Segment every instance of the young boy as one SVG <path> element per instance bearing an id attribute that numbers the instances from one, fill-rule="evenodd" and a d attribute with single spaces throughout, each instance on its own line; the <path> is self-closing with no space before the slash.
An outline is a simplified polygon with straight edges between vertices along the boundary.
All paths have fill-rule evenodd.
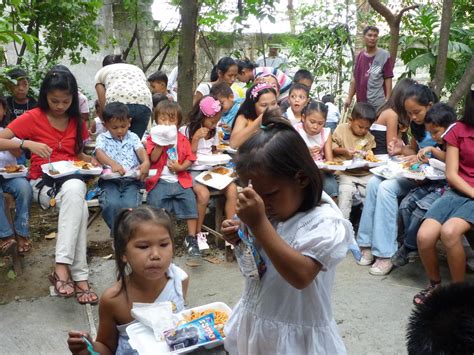
<path id="1" fill-rule="evenodd" d="M 196 237 L 197 220 L 198 216 L 196 199 L 192 187 L 192 178 L 188 169 L 196 159 L 188 139 L 177 130 L 182 121 L 182 113 L 178 103 L 167 101 L 161 101 L 154 110 L 154 120 L 157 125 L 153 127 L 146 141 L 146 150 L 151 162 L 151 168 L 157 170 L 157 174 L 147 179 L 145 184 L 148 194 L 147 203 L 154 207 L 163 208 L 172 213 L 179 219 L 187 220 L 188 234 L 185 239 L 188 256 L 200 258 L 200 253 Z"/>
<path id="2" fill-rule="evenodd" d="M 13 120 L 17 117 L 21 115 L 25 112 L 35 107 L 36 107 L 37 103 L 35 99 L 28 97 L 29 86 L 29 82 L 27 73 L 23 69 L 16 68 L 11 70 L 7 74 L 12 80 L 16 80 L 16 84 L 9 87 L 12 95 L 7 97 L 7 102 L 11 117 L 10 116 L 10 120 Z"/>
<path id="3" fill-rule="evenodd" d="M 233 91 L 226 82 L 221 82 L 212 86 L 210 91 L 210 95 L 218 99 L 221 103 L 223 112 L 221 117 L 220 124 L 224 133 L 223 140 L 228 140 L 238 111 L 241 105 L 244 100 L 243 98 L 234 98 L 234 94 Z"/>
<path id="4" fill-rule="evenodd" d="M 287 117 L 291 124 L 294 125 L 301 122 L 302 116 L 302 112 L 304 108 L 308 102 L 309 96 L 309 90 L 307 86 L 301 83 L 297 83 L 292 85 L 289 92 L 288 101 L 290 106 L 284 114 L 285 117 Z"/>
<path id="5" fill-rule="evenodd" d="M 338 124 L 340 119 L 340 113 L 338 108 L 334 103 L 334 96 L 330 94 L 327 94 L 322 97 L 322 101 L 328 108 L 328 113 L 326 123 L 326 127 L 331 129 L 331 132 L 335 132 L 334 131 Z"/>
<path id="6" fill-rule="evenodd" d="M 143 184 L 142 181 L 147 177 L 150 164 L 147 154 L 138 136 L 134 133 L 129 131 L 131 119 L 126 105 L 118 102 L 113 102 L 106 105 L 102 114 L 103 121 L 107 132 L 101 134 L 97 137 L 95 154 L 97 159 L 100 163 L 109 167 L 115 173 L 119 173 L 122 177 L 114 179 L 106 180 L 102 178 L 99 181 L 99 186 L 101 190 L 99 197 L 99 202 L 104 220 L 112 231 L 117 213 L 123 208 L 135 208 L 141 203 L 142 197 L 140 193 Z M 126 172 L 139 168 L 139 173 L 138 177 L 125 177 Z"/>
<path id="7" fill-rule="evenodd" d="M 168 82 L 168 78 L 166 74 L 164 72 L 160 71 L 156 71 L 156 72 L 150 75 L 147 80 L 148 80 L 152 93 L 153 94 L 163 94 L 167 96 L 170 101 L 174 101 L 174 96 L 169 93 L 167 88 Z"/>
<path id="8" fill-rule="evenodd" d="M 362 157 L 370 151 L 376 146 L 375 139 L 369 132 L 371 125 L 375 122 L 376 116 L 375 110 L 370 104 L 364 103 L 357 103 L 353 109 L 350 121 L 344 124 L 340 124 L 335 130 L 332 137 L 333 143 L 333 151 L 335 160 L 339 161 L 352 159 L 358 156 Z M 371 176 L 370 172 L 366 169 L 361 168 L 359 169 L 346 170 L 339 174 L 339 184 L 338 205 L 342 212 L 344 217 L 349 219 L 352 207 L 353 196 L 358 192 L 363 197 L 365 197 L 365 188 Z"/>
<path id="9" fill-rule="evenodd" d="M 301 84 L 305 85 L 308 89 L 308 95 L 310 91 L 314 81 L 314 77 L 308 70 L 304 69 L 299 69 L 295 74 L 293 80 L 292 85 L 297 84 Z M 286 97 L 281 101 L 279 105 L 282 112 L 286 112 L 290 105 L 288 97 Z"/>

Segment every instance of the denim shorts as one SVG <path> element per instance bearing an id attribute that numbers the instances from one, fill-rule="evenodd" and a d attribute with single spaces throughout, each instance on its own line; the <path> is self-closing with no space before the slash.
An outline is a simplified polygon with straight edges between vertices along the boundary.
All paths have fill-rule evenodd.
<path id="1" fill-rule="evenodd" d="M 435 201 L 426 214 L 425 219 L 429 218 L 434 219 L 440 223 L 443 224 L 451 218 L 459 218 L 464 220 L 471 224 L 474 224 L 474 199 L 461 195 L 452 189 L 448 189 L 442 197 Z"/>
<path id="2" fill-rule="evenodd" d="M 178 183 L 180 182 L 172 183 L 166 182 L 162 180 L 159 180 L 155 187 L 148 193 L 147 199 L 147 203 L 152 206 L 158 208 L 163 208 L 174 215 L 179 219 L 193 219 L 197 218 L 197 208 L 196 199 L 194 194 L 192 188 L 184 188 Z"/>

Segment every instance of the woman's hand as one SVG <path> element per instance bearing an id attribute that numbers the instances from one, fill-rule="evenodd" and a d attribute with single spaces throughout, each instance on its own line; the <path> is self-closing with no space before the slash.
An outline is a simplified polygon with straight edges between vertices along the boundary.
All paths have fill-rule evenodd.
<path id="1" fill-rule="evenodd" d="M 227 219 L 222 222 L 221 227 L 221 232 L 223 236 L 226 241 L 233 245 L 237 244 L 240 239 L 238 236 L 237 232 L 240 226 L 240 221 L 236 220 L 231 220 Z"/>
<path id="2" fill-rule="evenodd" d="M 72 354 L 88 354 L 87 346 L 85 341 L 81 338 L 84 336 L 90 340 L 92 342 L 89 334 L 85 332 L 75 331 L 69 331 L 68 336 L 67 342 L 69 349 L 70 350 Z"/>
<path id="3" fill-rule="evenodd" d="M 252 228 L 260 223 L 266 218 L 265 207 L 264 203 L 262 199 L 251 186 L 245 188 L 238 194 L 237 207 L 237 214 L 241 221 L 252 229 Z"/>
<path id="4" fill-rule="evenodd" d="M 432 152 L 433 147 L 429 146 L 430 147 L 426 147 L 420 150 L 419 151 L 417 155 L 418 160 L 426 163 L 428 161 L 428 157 L 427 154 L 431 152 Z"/>
<path id="5" fill-rule="evenodd" d="M 404 145 L 403 141 L 401 139 L 397 138 L 394 137 L 391 142 L 388 143 L 387 148 L 389 149 L 387 149 L 390 156 L 398 155 L 402 153 L 402 149 Z"/>
<path id="6" fill-rule="evenodd" d="M 29 141 L 24 141 L 23 147 L 27 149 L 32 153 L 37 155 L 43 158 L 48 158 L 51 154 L 53 150 L 47 145 L 43 143 L 36 142 L 27 140 Z"/>

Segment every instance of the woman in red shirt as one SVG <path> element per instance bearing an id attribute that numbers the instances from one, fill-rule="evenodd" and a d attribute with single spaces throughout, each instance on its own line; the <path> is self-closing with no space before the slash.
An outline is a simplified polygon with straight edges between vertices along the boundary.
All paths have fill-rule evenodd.
<path id="1" fill-rule="evenodd" d="M 49 205 L 50 198 L 47 194 L 50 187 L 39 188 L 42 184 L 42 176 L 41 165 L 46 163 L 64 160 L 77 160 L 92 161 L 91 157 L 83 153 L 83 142 L 88 136 L 88 131 L 79 111 L 77 82 L 71 72 L 66 68 L 54 68 L 47 73 L 40 88 L 38 107 L 27 112 L 19 117 L 0 133 L 0 150 L 7 150 L 16 148 L 27 149 L 31 151 L 31 164 L 29 174 L 29 179 L 36 199 L 43 205 Z M 88 209 L 85 199 L 86 185 L 83 180 L 74 178 L 64 182 L 57 193 L 56 198 L 59 208 L 58 231 L 55 260 L 55 270 L 49 277 L 58 295 L 62 297 L 70 297 L 75 294 L 78 302 L 82 304 L 87 303 L 93 304 L 98 302 L 98 295 L 91 290 L 88 281 L 88 268 L 86 256 Z M 20 140 L 11 140 L 14 136 Z"/>

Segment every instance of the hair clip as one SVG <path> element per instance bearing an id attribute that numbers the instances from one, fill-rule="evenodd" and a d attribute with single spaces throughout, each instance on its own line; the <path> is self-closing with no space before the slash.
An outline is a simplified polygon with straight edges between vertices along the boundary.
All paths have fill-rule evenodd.
<path id="1" fill-rule="evenodd" d="M 264 82 L 257 84 L 251 91 L 250 96 L 254 99 L 256 99 L 258 95 L 259 92 L 265 89 L 275 89 L 274 86 L 266 82 Z"/>
<path id="2" fill-rule="evenodd" d="M 216 115 L 216 114 L 220 112 L 222 107 L 219 101 L 215 99 L 211 96 L 206 96 L 201 100 L 199 104 L 200 110 L 203 115 L 207 117 L 211 117 Z"/>

